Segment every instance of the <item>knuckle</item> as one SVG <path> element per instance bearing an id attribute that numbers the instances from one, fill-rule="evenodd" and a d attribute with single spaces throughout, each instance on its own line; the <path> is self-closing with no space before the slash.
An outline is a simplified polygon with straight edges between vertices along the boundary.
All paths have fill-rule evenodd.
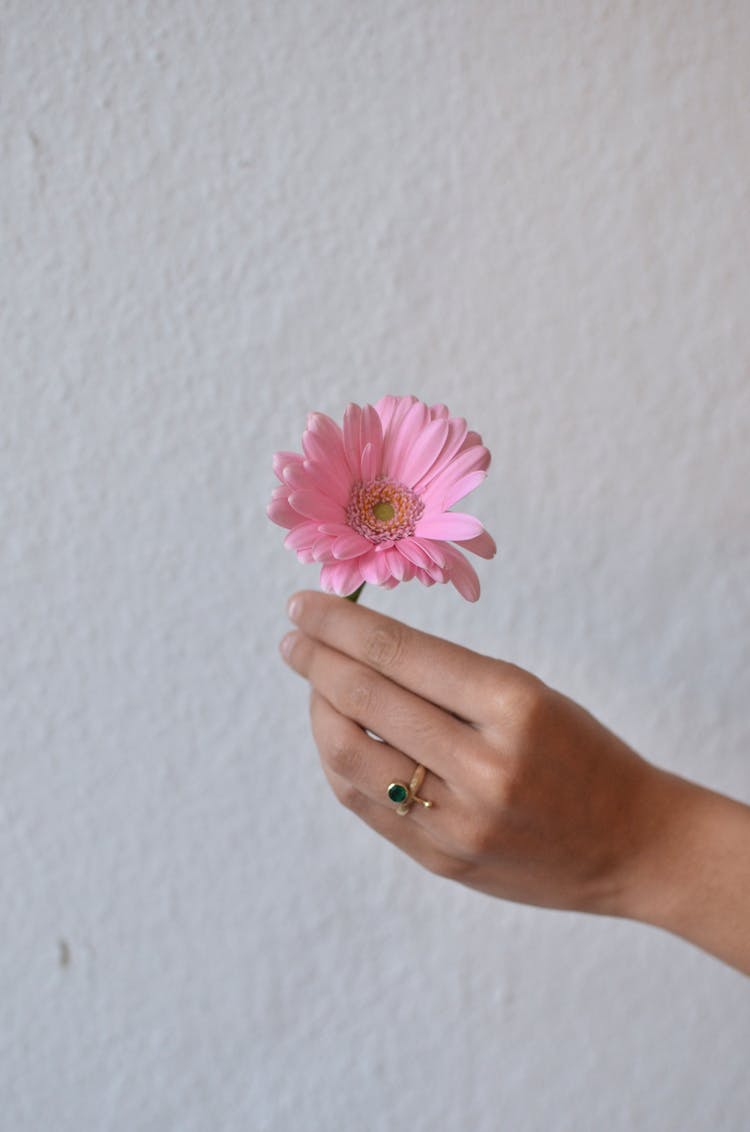
<path id="1" fill-rule="evenodd" d="M 398 624 L 389 624 L 375 627 L 368 635 L 364 644 L 364 653 L 367 661 L 376 667 L 383 669 L 390 669 L 398 663 L 403 653 L 405 646 L 405 633 L 403 627 Z"/>
<path id="2" fill-rule="evenodd" d="M 492 823 L 485 818 L 480 818 L 462 830 L 460 841 L 461 851 L 471 860 L 483 859 L 492 854 L 496 848 L 497 842 L 497 833 Z"/>
<path id="3" fill-rule="evenodd" d="M 509 724 L 516 730 L 528 731 L 535 725 L 546 706 L 548 689 L 538 677 L 519 669 L 517 673 L 496 682 L 493 698 L 495 714 L 505 724 Z"/>
<path id="4" fill-rule="evenodd" d="M 324 757 L 327 766 L 337 775 L 350 778 L 357 762 L 357 755 L 351 745 L 340 739 L 329 746 L 325 752 Z"/>
<path id="5" fill-rule="evenodd" d="M 377 694 L 377 686 L 375 680 L 361 672 L 347 684 L 344 693 L 344 701 L 346 708 L 352 715 L 357 716 L 371 713 L 376 706 Z"/>
<path id="6" fill-rule="evenodd" d="M 444 856 L 427 863 L 428 870 L 436 875 L 445 879 L 465 883 L 475 869 L 469 861 L 453 856 Z"/>
<path id="7" fill-rule="evenodd" d="M 334 787 L 334 792 L 339 802 L 347 809 L 356 814 L 362 814 L 366 806 L 366 800 L 363 794 L 354 787 L 351 783 L 343 782 L 339 782 Z"/>

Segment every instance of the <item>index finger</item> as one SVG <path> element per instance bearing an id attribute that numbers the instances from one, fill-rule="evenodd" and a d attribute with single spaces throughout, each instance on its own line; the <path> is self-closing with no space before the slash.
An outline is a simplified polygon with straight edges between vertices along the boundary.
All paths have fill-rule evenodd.
<path id="1" fill-rule="evenodd" d="M 288 605 L 289 616 L 306 634 L 367 665 L 406 689 L 470 722 L 488 722 L 492 712 L 492 696 L 488 697 L 491 682 L 497 681 L 499 663 L 458 645 L 409 627 L 400 622 L 335 596 L 307 591 L 294 594 Z"/>

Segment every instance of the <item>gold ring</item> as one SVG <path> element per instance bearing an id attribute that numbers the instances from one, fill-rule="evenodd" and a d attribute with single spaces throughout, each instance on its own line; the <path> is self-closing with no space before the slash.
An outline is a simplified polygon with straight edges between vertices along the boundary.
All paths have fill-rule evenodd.
<path id="1" fill-rule="evenodd" d="M 417 792 L 421 786 L 426 774 L 425 766 L 418 764 L 408 785 L 401 782 L 393 782 L 388 786 L 387 793 L 389 799 L 397 805 L 396 812 L 400 817 L 407 814 L 412 804 L 416 802 L 429 809 L 434 805 L 431 801 L 418 797 Z"/>

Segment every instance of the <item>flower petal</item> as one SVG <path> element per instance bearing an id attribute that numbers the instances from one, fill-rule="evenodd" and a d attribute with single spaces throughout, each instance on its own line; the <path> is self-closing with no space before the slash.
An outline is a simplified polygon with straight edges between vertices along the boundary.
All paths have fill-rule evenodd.
<path id="1" fill-rule="evenodd" d="M 283 482 L 283 471 L 286 466 L 297 463 L 301 463 L 303 458 L 299 453 L 284 451 L 279 451 L 273 454 L 273 470 L 279 480 Z"/>
<path id="2" fill-rule="evenodd" d="M 290 505 L 302 515 L 319 522 L 343 522 L 345 516 L 343 507 L 335 503 L 326 496 L 317 491 L 310 490 L 293 491 L 289 498 Z"/>
<path id="3" fill-rule="evenodd" d="M 358 404 L 350 403 L 347 407 L 344 416 L 343 428 L 344 450 L 350 471 L 355 481 L 359 480 L 361 473 L 361 457 L 363 448 L 361 434 L 362 409 Z"/>
<path id="4" fill-rule="evenodd" d="M 497 551 L 496 543 L 490 534 L 485 529 L 481 534 L 470 540 L 457 540 L 457 545 L 485 559 L 490 559 L 494 557 Z"/>
<path id="5" fill-rule="evenodd" d="M 402 462 L 402 469 L 399 478 L 401 482 L 409 486 L 417 482 L 426 474 L 436 461 L 442 450 L 448 435 L 448 422 L 444 420 L 435 420 L 426 424 L 417 437 L 413 441 Z"/>
<path id="6" fill-rule="evenodd" d="M 423 430 L 429 422 L 429 410 L 423 402 L 415 401 L 407 410 L 399 424 L 396 427 L 395 416 L 384 443 L 383 462 L 383 469 L 385 473 L 400 482 L 405 482 L 404 469 L 408 455 Z"/>
<path id="7" fill-rule="evenodd" d="M 469 514 L 458 512 L 446 512 L 426 515 L 418 521 L 415 527 L 415 536 L 422 537 L 449 540 L 466 540 L 477 536 L 484 530 L 480 521 Z M 294 496 L 291 502 L 294 506 Z"/>
<path id="8" fill-rule="evenodd" d="M 461 418 L 453 418 L 448 420 L 448 433 L 443 448 L 430 468 L 417 483 L 413 485 L 415 490 L 420 494 L 436 475 L 445 469 L 453 458 L 460 450 L 465 438 L 467 429 L 466 421 Z"/>
<path id="9" fill-rule="evenodd" d="M 383 437 L 383 432 L 380 418 L 375 408 L 368 404 L 363 407 L 361 419 L 361 454 L 360 465 L 362 478 L 365 482 L 379 474 L 382 459 Z M 365 455 L 366 451 L 368 465 L 367 472 L 365 468 Z"/>
<path id="10" fill-rule="evenodd" d="M 417 401 L 414 396 L 399 397 L 387 395 L 378 400 L 374 406 L 380 418 L 383 434 L 385 435 L 391 424 L 395 415 L 399 414 L 398 419 L 402 417 L 410 405 Z"/>
<path id="11" fill-rule="evenodd" d="M 399 541 L 398 546 L 399 552 L 417 567 L 424 568 L 430 561 L 429 556 L 416 538 L 405 538 Z"/>
<path id="12" fill-rule="evenodd" d="M 361 459 L 361 477 L 363 482 L 366 483 L 374 479 L 378 473 L 379 467 L 379 460 L 376 452 L 375 447 L 372 443 L 367 443 L 364 448 Z"/>
<path id="13" fill-rule="evenodd" d="M 481 445 L 475 445 L 463 450 L 453 457 L 420 491 L 422 497 L 428 510 L 436 509 L 442 510 L 441 500 L 451 486 L 470 473 L 479 470 L 486 471 L 490 461 L 490 452 Z"/>
<path id="14" fill-rule="evenodd" d="M 415 538 L 411 541 L 423 550 L 429 560 L 441 567 L 445 565 L 444 543 L 425 538 Z"/>
<path id="15" fill-rule="evenodd" d="M 348 532 L 335 538 L 332 545 L 332 553 L 335 559 L 345 560 L 354 558 L 367 553 L 372 549 L 372 543 L 361 535 L 349 529 Z"/>
<path id="16" fill-rule="evenodd" d="M 312 547 L 312 553 L 314 561 L 331 561 L 333 556 L 331 550 L 334 540 L 330 535 L 319 534 Z"/>
<path id="17" fill-rule="evenodd" d="M 303 521 L 291 529 L 284 540 L 284 546 L 289 549 L 311 548 L 319 533 L 317 524 Z"/>
<path id="18" fill-rule="evenodd" d="M 470 473 L 462 477 L 451 486 L 440 497 L 440 506 L 446 510 L 467 495 L 482 483 L 486 477 L 487 473 L 482 470 L 478 470 Z"/>
<path id="19" fill-rule="evenodd" d="M 480 597 L 480 582 L 475 570 L 469 561 L 454 547 L 446 544 L 447 560 L 447 572 L 450 580 L 461 595 L 469 602 L 474 602 Z"/>
<path id="20" fill-rule="evenodd" d="M 290 529 L 299 523 L 300 515 L 290 507 L 286 495 L 283 497 L 272 498 L 266 509 L 267 515 L 273 522 L 282 527 Z"/>
<path id="21" fill-rule="evenodd" d="M 341 596 L 346 596 L 356 590 L 361 585 L 363 580 L 356 561 L 351 559 L 350 561 L 331 563 L 324 565 L 321 570 L 320 580 L 321 588 L 326 592 L 335 593 Z"/>
<path id="22" fill-rule="evenodd" d="M 330 417 L 322 413 L 312 413 L 308 419 L 308 427 L 302 438 L 303 448 L 308 459 L 329 469 L 336 480 L 346 484 L 348 489 L 351 483 L 351 476 L 344 450 L 342 430 Z"/>
<path id="23" fill-rule="evenodd" d="M 390 568 L 387 553 L 371 550 L 368 554 L 357 559 L 358 567 L 364 580 L 373 584 L 382 584 L 390 574 Z"/>
<path id="24" fill-rule="evenodd" d="M 347 470 L 343 478 L 338 477 L 333 468 L 328 464 L 316 461 L 306 460 L 301 468 L 306 477 L 305 483 L 295 482 L 294 487 L 299 490 L 318 490 L 343 508 L 347 505 L 351 487 L 351 477 Z"/>
<path id="25" fill-rule="evenodd" d="M 482 446 L 482 436 L 478 433 L 471 430 L 467 432 L 461 451 L 476 446 Z"/>

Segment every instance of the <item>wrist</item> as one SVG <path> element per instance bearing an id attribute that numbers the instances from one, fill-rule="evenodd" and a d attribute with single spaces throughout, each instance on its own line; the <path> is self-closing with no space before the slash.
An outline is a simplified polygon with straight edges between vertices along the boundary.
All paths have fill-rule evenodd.
<path id="1" fill-rule="evenodd" d="M 623 875 L 618 911 L 619 915 L 662 928 L 684 938 L 750 974 L 750 807 L 649 764 L 635 809 L 632 850 Z"/>

